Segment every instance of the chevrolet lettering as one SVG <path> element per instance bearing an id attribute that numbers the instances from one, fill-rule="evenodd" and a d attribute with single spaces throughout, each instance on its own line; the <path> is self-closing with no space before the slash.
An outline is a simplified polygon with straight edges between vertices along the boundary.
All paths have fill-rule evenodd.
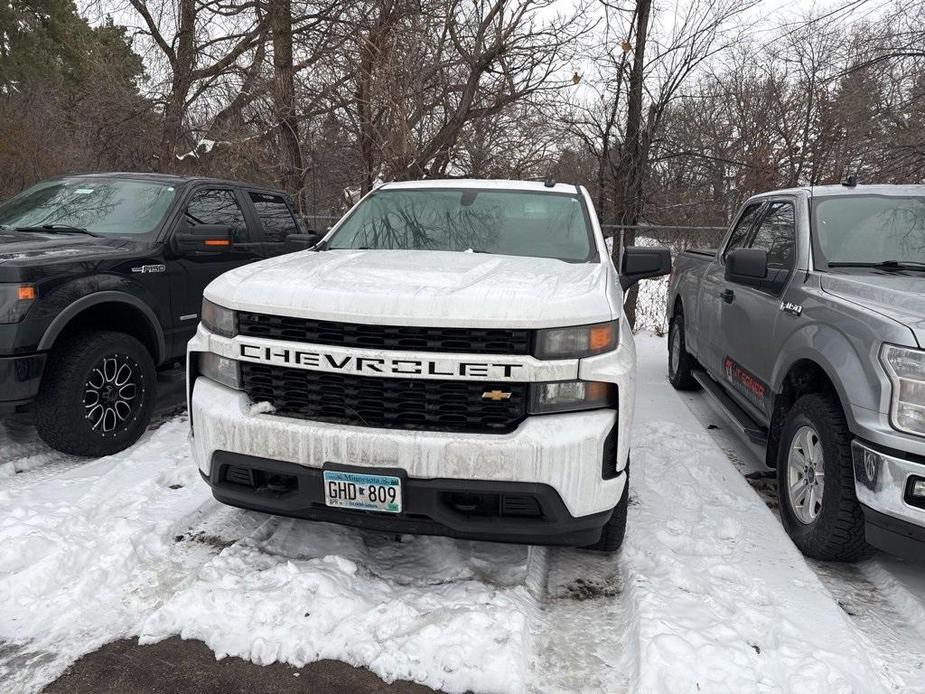
<path id="1" fill-rule="evenodd" d="M 614 266 L 586 190 L 575 185 L 510 181 L 430 180 L 382 185 L 367 195 L 312 248 L 226 273 L 206 287 L 197 334 L 189 343 L 187 365 L 192 452 L 203 478 L 218 501 L 258 511 L 398 533 L 435 534 L 497 541 L 582 546 L 610 552 L 621 546 L 626 523 L 636 356 L 632 332 L 623 313 L 623 292 L 639 280 L 668 273 L 671 255 L 664 249 L 626 247 Z"/>
<path id="2" fill-rule="evenodd" d="M 351 373 L 374 375 L 390 375 L 505 380 L 516 380 L 518 370 L 524 367 L 518 364 L 499 364 L 481 361 L 466 361 L 454 362 L 436 359 L 406 359 L 370 357 L 334 354 L 323 351 L 295 350 L 242 342 L 239 346 L 239 355 L 242 360 L 264 362 L 322 371 L 339 371 Z"/>

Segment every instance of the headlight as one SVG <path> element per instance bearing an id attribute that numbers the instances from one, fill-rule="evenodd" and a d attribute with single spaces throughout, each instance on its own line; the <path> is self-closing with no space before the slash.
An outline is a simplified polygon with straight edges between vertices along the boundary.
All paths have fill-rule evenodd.
<path id="1" fill-rule="evenodd" d="M 201 313 L 201 320 L 203 325 L 212 332 L 227 337 L 234 337 L 237 333 L 237 325 L 235 312 L 215 304 L 207 299 L 203 298 Z"/>
<path id="2" fill-rule="evenodd" d="M 239 366 L 237 361 L 211 352 L 200 352 L 198 356 L 198 374 L 231 388 L 237 389 L 241 387 Z"/>
<path id="3" fill-rule="evenodd" d="M 37 296 L 35 286 L 28 284 L 0 284 L 0 324 L 6 324 L 17 323 L 22 320 L 28 310 L 32 305 Z"/>
<path id="4" fill-rule="evenodd" d="M 925 351 L 884 344 L 879 355 L 892 383 L 892 394 L 890 416 L 891 423 L 896 429 L 918 435 L 925 435 Z"/>
<path id="5" fill-rule="evenodd" d="M 581 381 L 571 381 L 540 383 L 532 384 L 529 410 L 530 414 L 539 414 L 611 407 L 617 407 L 617 388 L 615 384 L 603 382 Z"/>
<path id="6" fill-rule="evenodd" d="M 534 355 L 540 359 L 582 358 L 610 351 L 617 347 L 618 339 L 618 321 L 563 328 L 544 329 L 537 331 Z"/>

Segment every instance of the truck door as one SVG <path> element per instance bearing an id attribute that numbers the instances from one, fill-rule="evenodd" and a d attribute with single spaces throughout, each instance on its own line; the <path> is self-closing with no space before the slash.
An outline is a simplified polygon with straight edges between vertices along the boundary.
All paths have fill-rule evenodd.
<path id="1" fill-rule="evenodd" d="M 308 247 L 304 243 L 294 242 L 286 239 L 291 235 L 300 233 L 300 229 L 287 199 L 280 195 L 270 193 L 254 191 L 248 191 L 247 195 L 253 207 L 263 231 L 265 254 L 271 256 L 303 250 Z"/>
<path id="2" fill-rule="evenodd" d="M 724 245 L 705 271 L 700 288 L 699 308 L 700 314 L 698 323 L 700 333 L 697 337 L 698 345 L 702 346 L 698 354 L 703 365 L 714 375 L 722 374 L 724 351 L 720 334 L 722 315 L 723 297 L 727 286 L 724 278 L 725 266 L 724 260 L 727 253 L 737 248 L 741 248 L 748 240 L 763 207 L 763 202 L 755 202 L 741 210 Z"/>
<path id="3" fill-rule="evenodd" d="M 793 274 L 796 255 L 795 205 L 792 199 L 769 200 L 762 211 L 760 220 L 744 247 L 766 249 L 768 256 L 768 277 L 773 279 L 773 285 L 767 288 L 756 288 L 724 280 L 724 290 L 721 302 L 721 314 L 722 374 L 728 386 L 765 418 L 770 417 L 772 402 L 770 382 L 781 339 L 778 327 L 781 315 L 781 297 Z"/>
<path id="4" fill-rule="evenodd" d="M 239 192 L 232 187 L 210 186 L 194 190 L 186 202 L 182 213 L 188 224 L 217 224 L 230 226 L 232 233 L 232 247 L 219 252 L 202 252 L 178 254 L 173 261 L 180 269 L 178 281 L 174 283 L 172 303 L 178 324 L 175 339 L 175 346 L 184 345 L 193 335 L 198 324 L 203 291 L 210 282 L 221 274 L 236 267 L 263 258 L 262 239 L 258 230 L 252 225 L 248 226 Z"/>

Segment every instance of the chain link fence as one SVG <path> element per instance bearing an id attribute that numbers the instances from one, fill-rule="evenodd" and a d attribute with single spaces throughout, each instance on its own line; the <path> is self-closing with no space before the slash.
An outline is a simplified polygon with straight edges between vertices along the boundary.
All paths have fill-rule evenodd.
<path id="1" fill-rule="evenodd" d="M 601 228 L 612 252 L 614 240 L 622 243 L 623 231 L 632 229 L 635 233 L 635 244 L 642 246 L 664 246 L 671 250 L 673 262 L 682 251 L 689 248 L 714 248 L 719 246 L 726 231 L 726 227 L 704 226 L 651 225 L 638 225 L 630 226 L 606 224 Z M 639 290 L 637 298 L 635 331 L 650 331 L 660 336 L 667 333 L 668 326 L 667 303 L 669 278 L 663 277 L 642 281 L 639 285 Z"/>
<path id="2" fill-rule="evenodd" d="M 719 245 L 727 229 L 726 227 L 712 226 L 644 225 L 630 225 L 602 224 L 601 227 L 605 238 L 622 240 L 623 232 L 627 230 L 635 231 L 637 245 L 659 245 L 671 248 L 673 256 L 688 248 L 712 248 Z"/>

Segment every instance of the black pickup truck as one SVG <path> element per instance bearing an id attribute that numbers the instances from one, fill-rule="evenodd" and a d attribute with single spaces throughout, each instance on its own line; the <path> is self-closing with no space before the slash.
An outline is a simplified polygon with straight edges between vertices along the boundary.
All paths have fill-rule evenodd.
<path id="1" fill-rule="evenodd" d="M 182 358 L 198 323 L 203 290 L 216 276 L 245 263 L 304 248 L 318 238 L 301 230 L 289 199 L 279 191 L 232 181 L 153 174 L 110 173 L 62 177 L 45 181 L 0 204 L 0 411 L 7 412 L 33 407 L 36 430 L 46 443 L 61 451 L 82 455 L 103 455 L 122 450 L 138 439 L 150 419 L 156 391 L 156 369 Z"/>

